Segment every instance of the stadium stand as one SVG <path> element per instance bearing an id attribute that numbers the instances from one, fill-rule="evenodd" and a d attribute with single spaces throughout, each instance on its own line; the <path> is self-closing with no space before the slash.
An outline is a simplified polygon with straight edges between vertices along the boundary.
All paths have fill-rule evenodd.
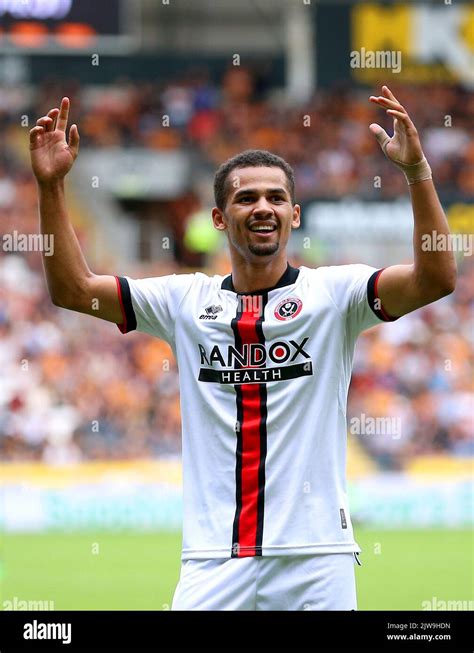
<path id="1" fill-rule="evenodd" d="M 4 460 L 60 463 L 81 460 L 114 460 L 179 454 L 180 448 L 180 417 L 177 369 L 168 345 L 140 334 L 121 336 L 113 325 L 56 308 L 50 302 L 43 279 L 40 255 L 36 252 L 12 253 L 0 250 L 0 456 Z M 287 158 L 295 168 L 298 198 L 338 198 L 354 195 L 370 199 L 375 191 L 368 181 L 382 170 L 388 179 L 381 192 L 387 200 L 407 193 L 403 177 L 383 159 L 366 126 L 376 118 L 362 91 L 340 89 L 318 93 L 306 107 L 283 109 L 275 96 L 261 97 L 250 71 L 228 70 L 219 89 L 202 76 L 188 76 L 164 86 L 121 79 L 108 88 L 68 87 L 49 82 L 23 100 L 25 114 L 42 116 L 54 98 L 69 94 L 81 135 L 81 147 L 139 146 L 162 151 L 190 147 L 205 169 L 211 170 L 227 157 L 249 146 L 270 149 Z M 383 468 L 402 469 L 413 456 L 447 453 L 462 457 L 474 454 L 468 431 L 472 428 L 474 268 L 461 262 L 456 293 L 397 322 L 370 330 L 360 338 L 355 359 L 348 418 L 360 414 L 398 416 L 404 425 L 399 437 L 360 436 L 361 447 Z M 472 98 L 456 87 L 434 86 L 430 91 L 430 115 L 422 94 L 408 88 L 402 91 L 420 129 L 438 188 L 446 196 L 472 198 L 474 191 L 474 141 L 467 117 L 473 113 Z M 37 232 L 37 200 L 35 184 L 23 154 L 18 150 L 19 130 L 26 141 L 28 130 L 18 127 L 18 112 L 6 98 L 0 106 L 0 138 L 6 145 L 0 153 L 0 217 L 3 234 Z M 127 269 L 124 273 L 137 277 L 185 271 L 169 260 Z M 206 273 L 226 274 L 229 269 L 224 251 L 211 258 Z M 433 109 L 441 116 L 452 115 L 454 127 L 448 130 L 432 125 Z M 78 234 L 86 253 L 91 244 L 91 233 L 75 219 Z M 316 128 L 309 136 L 301 125 L 301 113 L 309 115 Z M 162 128 L 161 115 L 169 115 L 173 128 Z M 292 259 L 294 265 L 305 264 L 303 255 Z M 110 265 L 113 258 L 109 252 L 103 262 Z M 119 270 L 105 269 L 96 272 L 115 273 Z"/>

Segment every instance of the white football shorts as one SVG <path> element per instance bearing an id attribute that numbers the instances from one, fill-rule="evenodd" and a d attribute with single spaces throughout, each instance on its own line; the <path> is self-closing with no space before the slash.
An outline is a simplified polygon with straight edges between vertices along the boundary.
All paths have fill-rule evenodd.
<path id="1" fill-rule="evenodd" d="M 354 553 L 337 553 L 335 554 L 253 557 L 202 560 L 198 559 L 182 561 L 180 577 L 173 599 L 172 610 L 228 610 L 232 611 L 277 610 L 289 611 L 310 610 L 357 610 L 354 563 L 359 560 Z"/>

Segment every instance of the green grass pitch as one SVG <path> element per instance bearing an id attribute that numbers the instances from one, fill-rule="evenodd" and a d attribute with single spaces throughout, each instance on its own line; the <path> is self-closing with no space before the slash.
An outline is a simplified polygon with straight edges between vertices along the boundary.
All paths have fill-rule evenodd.
<path id="1" fill-rule="evenodd" d="M 4 535 L 1 540 L 0 595 L 0 609 L 8 601 L 53 601 L 55 610 L 169 610 L 180 567 L 180 535 L 171 533 L 117 533 L 85 532 L 68 534 L 56 533 L 37 535 Z M 473 536 L 471 532 L 456 530 L 380 531 L 357 528 L 356 535 L 362 550 L 362 567 L 356 568 L 359 610 L 421 610 L 423 601 L 434 599 L 464 601 L 473 600 Z"/>

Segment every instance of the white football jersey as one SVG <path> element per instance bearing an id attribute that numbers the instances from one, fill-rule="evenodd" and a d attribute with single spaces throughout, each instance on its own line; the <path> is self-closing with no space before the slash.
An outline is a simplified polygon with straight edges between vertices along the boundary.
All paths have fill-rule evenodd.
<path id="1" fill-rule="evenodd" d="M 361 551 L 353 537 L 345 484 L 347 426 L 346 408 L 355 342 L 361 331 L 390 318 L 384 311 L 377 296 L 377 282 L 381 270 L 360 264 L 312 268 L 288 266 L 275 287 L 244 294 L 235 292 L 231 275 L 210 277 L 202 273 L 170 275 L 140 280 L 116 277 L 124 318 L 119 328 L 123 333 L 136 329 L 169 342 L 179 366 L 181 404 L 184 512 L 182 559 L 219 558 L 270 555 L 286 555 Z"/>

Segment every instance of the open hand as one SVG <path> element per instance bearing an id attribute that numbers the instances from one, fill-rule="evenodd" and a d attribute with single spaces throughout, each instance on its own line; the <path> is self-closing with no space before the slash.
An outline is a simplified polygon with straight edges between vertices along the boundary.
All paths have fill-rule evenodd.
<path id="1" fill-rule="evenodd" d="M 405 109 L 398 101 L 386 85 L 382 89 L 383 96 L 370 96 L 369 100 L 380 107 L 385 109 L 388 114 L 393 116 L 394 120 L 394 133 L 391 138 L 380 125 L 373 123 L 369 126 L 370 131 L 374 134 L 386 156 L 395 163 L 401 163 L 405 165 L 412 165 L 421 161 L 424 157 L 418 133 L 413 123 Z"/>
<path id="2" fill-rule="evenodd" d="M 80 138 L 77 125 L 73 124 L 69 131 L 69 142 L 66 141 L 66 132 L 70 103 L 69 98 L 64 97 L 61 102 L 60 108 L 52 108 L 47 115 L 37 120 L 36 125 L 29 133 L 30 137 L 29 145 L 32 168 L 38 182 L 45 182 L 63 178 L 69 171 L 78 155 Z"/>

